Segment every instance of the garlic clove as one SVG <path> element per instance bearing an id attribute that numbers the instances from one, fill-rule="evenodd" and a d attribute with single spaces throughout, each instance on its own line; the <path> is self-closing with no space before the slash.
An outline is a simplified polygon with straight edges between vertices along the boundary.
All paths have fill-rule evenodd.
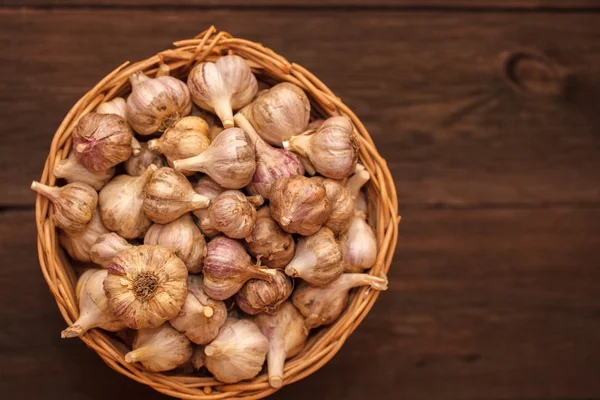
<path id="1" fill-rule="evenodd" d="M 186 299 L 188 291 L 186 281 L 188 273 L 184 263 L 169 250 L 161 246 L 140 245 L 122 251 L 115 256 L 108 268 L 109 273 L 104 282 L 104 289 L 109 301 L 109 305 L 114 314 L 133 329 L 154 328 L 177 316 Z"/>
<path id="2" fill-rule="evenodd" d="M 85 166 L 81 164 L 77 161 L 73 152 L 71 152 L 68 158 L 59 162 L 55 168 L 53 173 L 56 178 L 63 178 L 69 183 L 79 182 L 87 184 L 96 190 L 100 190 L 115 174 L 115 168 L 110 168 L 106 170 L 98 172 L 88 170 Z"/>
<path id="3" fill-rule="evenodd" d="M 188 77 L 188 88 L 196 105 L 217 115 L 226 129 L 234 126 L 232 110 L 236 110 L 248 104 L 256 94 L 258 90 L 258 84 L 247 62 L 242 58 L 236 55 L 227 55 L 219 59 L 216 63 L 204 62 L 193 68 Z"/>
<path id="4" fill-rule="evenodd" d="M 345 272 L 361 272 L 371 268 L 375 264 L 377 256 L 377 242 L 375 234 L 373 230 L 366 222 L 364 214 L 358 213 L 352 220 L 350 227 L 345 236 L 341 239 L 340 244 L 342 250 L 345 267 L 344 268 Z"/>
<path id="5" fill-rule="evenodd" d="M 344 268 L 343 257 L 341 249 L 339 245 L 336 241 L 333 232 L 329 229 L 323 226 L 319 231 L 312 235 L 305 237 L 301 237 L 298 241 L 294 257 L 284 270 L 286 274 L 293 277 L 298 277 L 306 281 L 311 285 L 320 286 L 326 285 L 337 279 L 343 272 Z"/>
<path id="6" fill-rule="evenodd" d="M 144 244 L 153 245 L 161 245 L 173 251 L 175 255 L 184 262 L 190 273 L 200 273 L 202 269 L 203 260 L 206 254 L 206 242 L 200 230 L 195 224 L 191 215 L 188 212 L 177 219 L 167 224 L 153 224 L 146 233 L 144 239 Z"/>
<path id="7" fill-rule="evenodd" d="M 312 286 L 302 282 L 298 285 L 292 295 L 292 301 L 294 305 L 306 319 L 305 326 L 309 329 L 313 329 L 323 325 L 327 325 L 333 323 L 341 314 L 348 303 L 349 291 L 353 288 L 368 285 L 373 289 L 382 291 L 387 289 L 388 282 L 386 277 L 377 277 L 365 274 L 344 273 L 339 278 L 328 285 L 320 287 Z"/>
<path id="8" fill-rule="evenodd" d="M 192 346 L 189 340 L 181 333 L 174 329 L 169 324 L 164 324 L 156 328 L 139 329 L 133 344 L 133 350 L 125 355 L 125 361 L 129 363 L 140 362 L 145 369 L 149 371 L 156 372 L 168 371 L 178 367 L 184 364 L 190 360 L 192 356 Z"/>
<path id="9" fill-rule="evenodd" d="M 79 309 L 79 318 L 70 326 L 61 332 L 61 338 L 71 338 L 80 336 L 90 329 L 95 328 L 99 328 L 113 332 L 119 331 L 125 328 L 125 324 L 121 321 L 110 311 L 107 299 L 103 289 L 103 282 L 108 273 L 108 270 L 89 269 L 78 280 L 76 291 Z"/>
<path id="10" fill-rule="evenodd" d="M 146 216 L 143 209 L 144 201 L 144 190 L 157 168 L 155 165 L 151 164 L 141 176 L 135 177 L 124 174 L 116 177 L 105 186 L 100 192 L 99 199 L 101 215 L 103 223 L 109 230 L 117 232 L 121 236 L 128 239 L 132 239 L 140 237 L 144 235 L 151 225 L 151 222 Z"/>
<path id="11" fill-rule="evenodd" d="M 68 234 L 72 235 L 80 233 L 84 231 L 87 225 L 93 218 L 98 202 L 98 194 L 92 187 L 84 183 L 76 182 L 68 184 L 62 187 L 52 187 L 33 181 L 31 185 L 32 190 L 45 197 L 52 203 L 54 212 L 52 215 L 52 219 L 55 225 L 63 230 Z"/>
<path id="12" fill-rule="evenodd" d="M 268 269 L 264 271 L 274 276 L 271 282 L 258 279 L 252 279 L 245 283 L 244 285 L 236 295 L 236 303 L 241 310 L 250 315 L 256 315 L 263 312 L 272 314 L 276 312 L 281 304 L 288 299 L 292 292 L 293 288 L 293 282 L 282 271 L 276 270 Z"/>
<path id="13" fill-rule="evenodd" d="M 73 142 L 73 151 L 78 162 L 84 165 L 88 170 L 98 172 L 107 170 L 128 159 L 132 152 L 132 146 L 133 132 L 124 119 L 117 115 L 113 114 L 100 114 L 92 112 L 82 117 L 74 129 L 72 134 Z"/>
<path id="14" fill-rule="evenodd" d="M 203 273 L 204 275 L 204 290 L 209 297 L 216 300 L 224 300 L 232 296 L 250 279 L 261 279 L 269 281 L 273 279 L 272 275 L 264 270 L 252 265 L 250 257 L 240 243 L 232 239 L 222 236 L 218 236 L 208 243 L 207 255 L 204 261 Z"/>
<path id="15" fill-rule="evenodd" d="M 69 255 L 73 259 L 84 262 L 88 262 L 92 261 L 91 256 L 91 250 L 99 237 L 109 233 L 109 230 L 105 228 L 101 220 L 100 213 L 97 209 L 92 219 L 86 226 L 82 232 L 71 235 L 61 231 L 59 234 L 59 242 Z"/>
<path id="16" fill-rule="evenodd" d="M 161 154 L 153 150 L 149 149 L 147 143 L 140 143 L 140 150 L 138 155 L 132 155 L 125 163 L 125 170 L 128 175 L 133 176 L 141 176 L 148 168 L 152 164 L 159 168 L 166 166 L 166 161 Z"/>
<path id="17" fill-rule="evenodd" d="M 239 189 L 247 185 L 252 179 L 256 168 L 255 149 L 248 137 L 240 128 L 229 128 L 220 133 L 205 151 L 198 155 L 190 158 L 173 161 L 173 166 L 176 170 L 195 171 L 206 173 L 221 186 L 231 189 Z"/>
<path id="18" fill-rule="evenodd" d="M 250 123 L 260 136 L 268 143 L 275 146 L 281 147 L 283 141 L 289 140 L 293 136 L 297 135 L 305 131 L 310 117 L 310 103 L 307 96 L 302 89 L 292 83 L 284 82 L 276 85 L 269 89 L 264 91 L 251 103 L 239 112 L 250 122 Z"/>
<path id="19" fill-rule="evenodd" d="M 145 195 L 143 205 L 144 213 L 151 221 L 161 224 L 166 224 L 175 220 L 186 213 L 194 210 L 208 207 L 210 199 L 195 192 L 190 183 L 183 174 L 170 168 L 165 167 L 155 171 L 145 188 Z"/>
<path id="20" fill-rule="evenodd" d="M 202 176 L 199 180 L 194 188 L 195 192 L 206 197 L 212 201 L 214 199 L 220 195 L 225 189 L 208 176 Z M 197 220 L 197 224 L 201 230 L 203 234 L 209 237 L 213 237 L 218 235 L 221 233 L 216 229 L 212 225 L 209 217 L 208 208 L 204 208 L 202 209 L 197 209 L 192 211 Z"/>
<path id="21" fill-rule="evenodd" d="M 265 360 L 269 345 L 267 340 L 253 321 L 233 318 L 228 318 L 215 339 L 204 348 L 204 364 L 216 379 L 224 383 L 235 383 L 244 380 L 254 378 L 261 370 Z"/>
<path id="22" fill-rule="evenodd" d="M 285 268 L 293 258 L 295 250 L 295 243 L 291 234 L 284 231 L 271 216 L 269 206 L 263 206 L 257 213 L 257 218 L 250 236 L 246 237 L 247 247 L 248 252 L 262 263 L 271 268 Z"/>
<path id="23" fill-rule="evenodd" d="M 125 100 L 121 97 L 117 97 L 109 101 L 101 103 L 97 106 L 96 111 L 99 114 L 114 114 L 119 116 L 125 120 L 127 120 L 127 105 Z"/>
<path id="24" fill-rule="evenodd" d="M 231 238 L 240 239 L 247 237 L 251 234 L 256 218 L 256 211 L 251 201 L 257 204 L 263 201 L 261 196 L 249 200 L 242 192 L 235 190 L 226 190 L 216 198 L 211 200 L 211 204 L 208 209 L 209 224 L 219 231 Z"/>
<path id="25" fill-rule="evenodd" d="M 321 181 L 301 176 L 278 179 L 272 186 L 270 194 L 270 209 L 273 219 L 278 222 L 285 231 L 291 233 L 298 233 L 302 235 L 310 235 L 317 232 L 325 222 L 331 213 L 331 204 L 327 199 L 325 187 Z"/>
<path id="26" fill-rule="evenodd" d="M 109 233 L 106 233 L 99 236 L 89 250 L 89 257 L 91 261 L 103 267 L 108 268 L 114 257 L 122 251 L 132 247 L 132 245 L 119 235 L 113 232 Z"/>
<path id="27" fill-rule="evenodd" d="M 253 319 L 269 343 L 267 358 L 268 374 L 271 387 L 276 388 L 282 387 L 284 375 L 283 371 L 285 360 L 298 354 L 303 348 L 308 338 L 309 331 L 305 328 L 305 320 L 298 310 L 293 306 L 291 302 L 284 302 L 276 313 L 272 314 L 260 314 Z"/>
<path id="28" fill-rule="evenodd" d="M 342 179 L 351 175 L 357 162 L 360 144 L 353 130 L 352 123 L 346 117 L 336 116 L 328 119 L 319 127 L 315 130 L 311 130 L 297 136 L 292 137 L 283 143 L 284 148 L 295 152 L 309 159 L 315 170 L 324 176 L 334 179 Z"/>
<path id="29" fill-rule="evenodd" d="M 185 83 L 171 76 L 159 76 L 155 78 L 150 78 L 140 71 L 130 77 L 132 91 L 127 100 L 127 113 L 128 121 L 136 132 L 142 135 L 147 135 L 166 130 L 178 120 L 191 112 L 191 100 L 189 91 Z"/>

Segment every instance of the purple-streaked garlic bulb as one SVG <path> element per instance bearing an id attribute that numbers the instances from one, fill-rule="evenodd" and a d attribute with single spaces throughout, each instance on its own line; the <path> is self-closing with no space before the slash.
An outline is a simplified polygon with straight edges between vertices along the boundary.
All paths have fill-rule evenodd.
<path id="1" fill-rule="evenodd" d="M 208 216 L 209 220 L 204 222 L 230 238 L 239 239 L 246 238 L 251 234 L 257 215 L 255 207 L 263 204 L 264 200 L 261 195 L 248 197 L 238 190 L 226 190 L 216 198 L 211 200 L 211 204 L 208 209 Z"/>
<path id="2" fill-rule="evenodd" d="M 250 315 L 256 315 L 260 313 L 275 313 L 283 302 L 288 299 L 292 292 L 293 288 L 293 282 L 286 274 L 279 270 L 271 269 L 264 270 L 273 276 L 272 282 L 258 279 L 252 279 L 245 283 L 244 285 L 236 295 L 236 303 L 241 310 Z"/>

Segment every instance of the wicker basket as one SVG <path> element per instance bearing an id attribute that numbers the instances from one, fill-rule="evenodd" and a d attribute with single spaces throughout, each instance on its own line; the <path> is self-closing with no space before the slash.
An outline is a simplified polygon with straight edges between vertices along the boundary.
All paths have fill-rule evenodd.
<path id="1" fill-rule="evenodd" d="M 259 79 L 269 83 L 288 81 L 300 86 L 308 93 L 312 103 L 313 117 L 322 117 L 343 114 L 351 119 L 360 137 L 360 159 L 372 177 L 367 187 L 370 209 L 370 222 L 375 229 L 379 248 L 377 262 L 370 272 L 374 275 L 386 274 L 390 266 L 397 241 L 397 226 L 399 221 L 394 183 L 385 161 L 378 153 L 366 129 L 360 121 L 322 82 L 301 66 L 291 62 L 261 45 L 247 40 L 234 38 L 226 32 L 218 32 L 212 27 L 195 38 L 176 42 L 176 47 L 134 64 L 124 63 L 104 78 L 73 106 L 54 135 L 40 182 L 54 186 L 55 179 L 51 172 L 56 164 L 67 157 L 71 146 L 71 132 L 81 117 L 90 112 L 101 102 L 126 93 L 130 90 L 128 78 L 132 73 L 141 70 L 152 77 L 162 63 L 168 64 L 174 76 L 184 77 L 194 65 L 204 60 L 213 61 L 225 54 L 237 54 L 246 59 Z M 139 365 L 126 363 L 124 358 L 127 348 L 113 336 L 95 328 L 80 338 L 90 347 L 96 351 L 111 368 L 164 394 L 184 399 L 221 399 L 230 398 L 257 399 L 265 397 L 277 390 L 270 387 L 265 372 L 252 380 L 226 386 L 210 377 L 145 372 Z M 373 305 L 379 293 L 363 287 L 352 293 L 348 307 L 336 322 L 310 337 L 302 352 L 285 363 L 284 383 L 289 384 L 308 376 L 320 368 L 336 354 L 350 334 L 356 329 Z M 79 315 L 75 297 L 76 276 L 70 263 L 58 246 L 56 230 L 50 218 L 49 202 L 42 196 L 38 196 L 36 202 L 36 216 L 39 258 L 42 272 L 66 322 L 70 325 Z"/>

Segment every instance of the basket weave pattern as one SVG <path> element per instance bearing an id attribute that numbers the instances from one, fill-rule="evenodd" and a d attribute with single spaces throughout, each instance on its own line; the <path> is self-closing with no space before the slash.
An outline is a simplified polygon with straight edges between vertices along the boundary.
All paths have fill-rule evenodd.
<path id="1" fill-rule="evenodd" d="M 385 161 L 378 153 L 368 132 L 358 118 L 318 79 L 300 65 L 291 63 L 271 50 L 251 41 L 235 38 L 225 32 L 218 32 L 212 27 L 194 38 L 173 43 L 175 48 L 163 51 L 152 57 L 134 64 L 124 63 L 105 77 L 72 107 L 55 133 L 40 182 L 51 186 L 56 183 L 52 171 L 59 162 L 67 157 L 71 147 L 71 132 L 80 119 L 95 108 L 98 104 L 130 91 L 128 78 L 133 72 L 142 71 L 153 77 L 161 64 L 168 64 L 173 76 L 184 78 L 197 63 L 204 61 L 214 61 L 224 54 L 237 54 L 247 60 L 258 79 L 269 83 L 290 82 L 300 86 L 310 97 L 313 117 L 318 118 L 344 114 L 352 120 L 361 143 L 360 160 L 372 176 L 367 188 L 369 203 L 369 220 L 375 231 L 378 243 L 378 258 L 369 274 L 376 275 L 387 274 L 397 242 L 398 208 L 394 183 Z M 270 387 L 265 372 L 252 380 L 229 385 L 223 384 L 210 377 L 174 375 L 146 372 L 139 364 L 127 364 L 123 358 L 128 349 L 115 338 L 100 330 L 92 329 L 80 338 L 113 369 L 164 394 L 179 398 L 213 400 L 229 398 L 260 399 L 276 391 Z M 308 376 L 320 368 L 336 354 L 350 334 L 355 330 L 370 310 L 379 295 L 378 291 L 362 287 L 351 295 L 348 307 L 336 322 L 312 335 L 301 353 L 286 362 L 284 370 L 284 384 L 290 384 Z M 56 229 L 50 218 L 52 210 L 47 199 L 38 195 L 36 202 L 36 220 L 38 236 L 38 250 L 41 269 L 63 317 L 70 325 L 79 315 L 75 296 L 76 276 L 70 263 L 58 246 Z"/>

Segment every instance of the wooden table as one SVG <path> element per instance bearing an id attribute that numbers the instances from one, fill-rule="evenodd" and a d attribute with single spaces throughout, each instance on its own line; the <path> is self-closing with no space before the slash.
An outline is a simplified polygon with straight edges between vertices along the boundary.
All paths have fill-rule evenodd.
<path id="1" fill-rule="evenodd" d="M 99 79 L 123 61 L 146 58 L 178 39 L 191 37 L 214 23 L 218 28 L 264 44 L 315 73 L 356 112 L 368 128 L 395 177 L 403 217 L 397 254 L 390 273 L 390 289 L 382 295 L 367 319 L 330 363 L 312 376 L 279 392 L 273 399 L 583 399 L 600 398 L 600 72 L 600 3 L 591 1 L 543 0 L 378 0 L 371 2 L 356 0 L 260 0 L 255 2 L 182 0 L 69 0 L 6 0 L 0 10 L 0 119 L 2 123 L 0 213 L 0 322 L 0 390 L 4 398 L 47 399 L 165 398 L 161 395 L 114 372 L 78 340 L 60 340 L 59 333 L 65 326 L 38 268 L 31 180 L 38 178 L 54 131 L 72 104 Z"/>

